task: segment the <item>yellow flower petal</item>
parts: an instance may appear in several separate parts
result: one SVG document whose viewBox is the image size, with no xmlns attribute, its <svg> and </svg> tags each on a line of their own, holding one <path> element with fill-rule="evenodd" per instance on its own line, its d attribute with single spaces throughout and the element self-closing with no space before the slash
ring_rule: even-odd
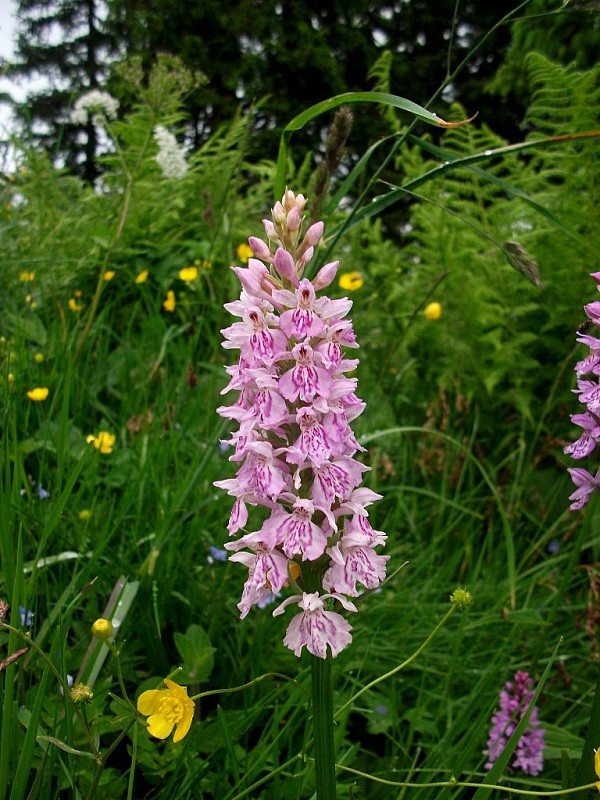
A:
<svg viewBox="0 0 600 800">
<path fill-rule="evenodd" d="M 364 282 L 362 275 L 359 271 L 353 271 L 341 275 L 339 279 L 339 287 L 346 291 L 354 291 L 359 289 L 363 286 Z"/>
<path fill-rule="evenodd" d="M 167 293 L 167 298 L 163 303 L 163 307 L 166 311 L 170 312 L 174 311 L 176 305 L 176 301 L 175 294 L 171 289 Z"/>
<path fill-rule="evenodd" d="M 116 274 L 114 270 L 108 270 L 106 271 L 105 271 L 103 276 L 105 281 L 109 281 L 113 279 L 115 275 Z"/>
<path fill-rule="evenodd" d="M 192 266 L 181 269 L 179 272 L 179 277 L 182 281 L 187 282 L 191 282 L 196 280 L 198 276 L 198 270 L 196 266 Z"/>
<path fill-rule="evenodd" d="M 249 245 L 245 243 L 241 243 L 236 249 L 236 253 L 241 263 L 246 264 L 251 257 L 253 256 L 253 252 Z"/>
<path fill-rule="evenodd" d="M 424 316 L 429 320 L 433 321 L 437 320 L 441 317 L 442 313 L 442 305 L 438 302 L 432 302 L 427 305 L 423 312 Z"/>
<path fill-rule="evenodd" d="M 140 695 L 137 701 L 137 710 L 146 717 L 157 712 L 160 695 L 164 690 L 159 690 L 156 689 L 152 690 L 147 690 Z"/>
<path fill-rule="evenodd" d="M 595 756 L 594 763 L 595 771 L 599 779 L 600 777 L 600 748 L 595 751 Z M 600 789 L 600 785 L 599 787 L 597 783 L 597 787 Z"/>
<path fill-rule="evenodd" d="M 185 714 L 181 721 L 176 725 L 175 733 L 173 738 L 173 742 L 176 743 L 185 737 L 190 730 L 193 719 L 193 711 L 189 714 Z"/>
<path fill-rule="evenodd" d="M 39 402 L 43 401 L 47 399 L 50 390 L 46 387 L 37 387 L 33 389 L 28 391 L 27 390 L 27 395 L 31 400 L 35 402 Z"/>
<path fill-rule="evenodd" d="M 169 679 L 165 679 L 166 689 L 147 690 L 140 695 L 137 702 L 137 708 L 140 713 L 149 717 L 147 722 L 149 733 L 159 739 L 167 738 L 175 726 L 174 742 L 180 741 L 189 732 L 193 718 L 195 709 L 194 701 L 188 697 L 187 688 L 180 686 Z"/>
<path fill-rule="evenodd" d="M 143 270 L 136 276 L 135 281 L 136 284 L 140 284 L 145 283 L 148 277 L 148 270 Z"/>
<path fill-rule="evenodd" d="M 147 721 L 148 731 L 153 736 L 160 739 L 164 739 L 168 737 L 174 727 L 175 723 L 169 720 L 161 714 L 157 713 L 149 717 Z"/>
<path fill-rule="evenodd" d="M 86 442 L 94 444 L 92 445 L 103 454 L 109 454 L 113 451 L 113 446 L 116 440 L 116 436 L 108 431 L 100 431 L 96 437 L 92 433 L 86 437 Z"/>
</svg>

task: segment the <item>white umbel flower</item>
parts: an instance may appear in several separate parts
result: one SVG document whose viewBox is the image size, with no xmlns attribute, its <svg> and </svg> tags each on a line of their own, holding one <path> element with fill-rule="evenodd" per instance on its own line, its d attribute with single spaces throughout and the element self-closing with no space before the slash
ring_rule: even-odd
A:
<svg viewBox="0 0 600 800">
<path fill-rule="evenodd" d="M 107 92 L 94 89 L 87 92 L 77 99 L 74 105 L 70 118 L 72 123 L 84 125 L 91 119 L 97 125 L 103 125 L 106 120 L 114 120 L 117 115 L 119 105 L 118 101 Z"/>
<path fill-rule="evenodd" d="M 156 158 L 165 178 L 182 178 L 186 173 L 188 168 L 183 151 L 178 146 L 175 136 L 164 127 L 159 125 L 154 128 L 154 138 L 160 148 Z"/>
</svg>

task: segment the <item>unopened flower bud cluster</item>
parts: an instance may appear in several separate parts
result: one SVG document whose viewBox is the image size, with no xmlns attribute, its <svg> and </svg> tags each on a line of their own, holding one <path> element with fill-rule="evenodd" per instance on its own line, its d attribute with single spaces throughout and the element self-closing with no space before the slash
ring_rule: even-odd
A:
<svg viewBox="0 0 600 800">
<path fill-rule="evenodd" d="M 352 641 L 352 627 L 340 611 L 357 612 L 353 599 L 365 589 L 375 589 L 384 578 L 387 558 L 375 550 L 385 543 L 386 535 L 370 526 L 368 507 L 381 496 L 360 484 L 367 468 L 354 457 L 361 448 L 349 425 L 366 407 L 355 394 L 357 379 L 347 375 L 355 370 L 359 360 L 345 357 L 345 348 L 358 348 L 351 321 L 346 318 L 352 304 L 347 298 L 333 299 L 316 294 L 334 281 L 339 262 L 324 265 L 312 281 L 302 276 L 323 234 L 323 222 L 316 222 L 304 232 L 303 215 L 306 199 L 288 190 L 272 210 L 272 218 L 263 221 L 267 240 L 251 237 L 248 242 L 255 257 L 249 259 L 247 268 L 233 267 L 242 287 L 240 299 L 224 306 L 238 320 L 223 331 L 225 349 L 240 350 L 239 362 L 227 368 L 231 380 L 223 392 L 238 392 L 235 403 L 218 408 L 218 414 L 239 424 L 228 443 L 235 449 L 229 460 L 238 465 L 237 477 L 215 482 L 235 499 L 227 528 L 233 537 L 249 524 L 249 506 L 263 506 L 270 514 L 259 528 L 224 545 L 249 572 L 238 607 L 243 619 L 254 605 L 260 605 L 289 585 L 295 592 L 276 608 L 272 615 L 281 615 L 290 604 L 297 610 L 288 627 L 284 643 L 299 656 L 304 646 L 314 655 L 325 659 L 329 648 L 334 657 Z"/>
</svg>

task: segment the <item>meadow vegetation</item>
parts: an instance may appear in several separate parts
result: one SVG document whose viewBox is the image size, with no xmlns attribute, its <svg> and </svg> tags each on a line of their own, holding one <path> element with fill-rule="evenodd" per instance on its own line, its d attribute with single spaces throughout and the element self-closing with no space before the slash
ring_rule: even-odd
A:
<svg viewBox="0 0 600 800">
<path fill-rule="evenodd" d="M 253 116 L 237 116 L 188 158 L 185 174 L 166 178 L 157 160 L 156 125 L 177 132 L 187 85 L 183 71 L 160 63 L 148 85 L 125 68 L 137 105 L 131 114 L 101 121 L 110 146 L 95 187 L 58 169 L 42 153 L 21 144 L 16 170 L 2 179 L 0 221 L 2 275 L 0 363 L 2 434 L 0 476 L 0 597 L 9 607 L 0 636 L 0 661 L 27 647 L 1 672 L 0 800 L 25 798 L 308 799 L 315 793 L 308 665 L 281 645 L 286 623 L 266 607 L 238 620 L 243 571 L 225 557 L 230 500 L 212 484 L 233 474 L 222 442 L 232 427 L 214 413 L 227 380 L 220 330 L 232 322 L 222 306 L 240 291 L 230 266 L 248 261 L 247 237 L 260 235 L 279 180 L 307 194 L 314 164 L 293 162 L 293 141 L 260 162 L 246 158 Z M 353 324 L 360 343 L 359 395 L 368 403 L 354 430 L 367 451 L 365 484 L 384 496 L 370 515 L 375 528 L 387 532 L 388 578 L 354 618 L 354 643 L 334 660 L 338 797 L 343 798 L 509 798 L 511 787 L 537 796 L 594 782 L 593 750 L 600 745 L 598 694 L 600 595 L 598 505 L 570 513 L 568 496 L 573 490 L 562 449 L 576 437 L 569 415 L 576 412 L 573 367 L 582 354 L 575 340 L 584 304 L 594 298 L 599 179 L 597 141 L 584 134 L 598 129 L 598 69 L 580 73 L 533 54 L 528 61 L 531 95 L 523 145 L 509 147 L 486 118 L 440 132 L 387 105 L 370 105 L 389 122 L 390 135 L 356 164 L 344 164 L 331 178 L 319 210 L 327 232 L 315 255 L 315 268 L 338 257 L 342 263 L 331 296 L 351 296 Z M 544 768 L 539 776 L 486 773 L 484 751 L 500 688 L 521 669 L 532 676 L 545 737 Z M 168 677 L 203 697 L 189 732 L 180 742 L 153 740 L 135 709 L 136 698 Z M 447 618 L 415 660 L 410 659 L 446 615 L 457 586 L 472 593 L 472 606 Z M 91 634 L 97 618 L 113 620 L 115 637 L 110 647 Z M 402 229 L 392 229 L 386 211 L 403 208 Z M 70 681 L 90 687 L 92 695 L 71 692 Z M 494 790 L 459 785 L 481 784 L 493 776 Z M 451 119 L 464 120 L 467 113 L 457 106 Z M 408 661 L 386 681 L 376 679 Z"/>
</svg>

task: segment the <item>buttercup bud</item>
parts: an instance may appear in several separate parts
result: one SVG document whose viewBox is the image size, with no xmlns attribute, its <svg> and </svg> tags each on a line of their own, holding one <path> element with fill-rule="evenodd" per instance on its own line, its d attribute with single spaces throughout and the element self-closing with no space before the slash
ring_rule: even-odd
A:
<svg viewBox="0 0 600 800">
<path fill-rule="evenodd" d="M 102 641 L 108 640 L 113 636 L 114 630 L 111 621 L 103 618 L 98 618 L 93 624 L 91 630 L 92 630 L 92 634 L 97 640 Z"/>
<path fill-rule="evenodd" d="M 460 611 L 464 610 L 472 605 L 473 599 L 472 595 L 468 590 L 458 587 L 460 588 L 455 589 L 450 598 L 451 603 L 457 607 Z"/>
<path fill-rule="evenodd" d="M 89 703 L 93 698 L 93 692 L 91 688 L 82 682 L 78 683 L 69 690 L 70 697 L 73 703 L 78 704 Z"/>
</svg>

